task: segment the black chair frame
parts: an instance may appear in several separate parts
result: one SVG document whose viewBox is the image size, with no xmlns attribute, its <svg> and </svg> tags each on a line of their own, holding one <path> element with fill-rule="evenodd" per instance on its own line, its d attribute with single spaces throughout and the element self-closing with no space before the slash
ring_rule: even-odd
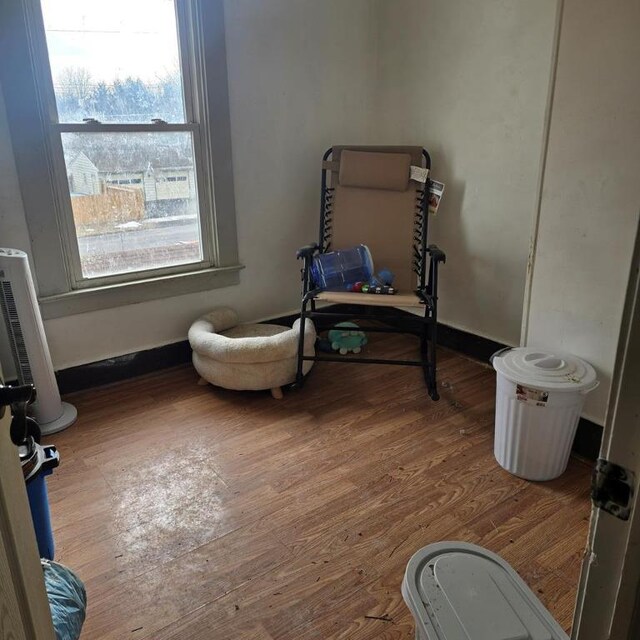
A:
<svg viewBox="0 0 640 640">
<path fill-rule="evenodd" d="M 434 244 L 428 244 L 428 205 L 429 179 L 417 193 L 414 229 L 413 267 L 418 285 L 415 292 L 424 308 L 424 314 L 415 316 L 417 325 L 410 329 L 399 324 L 399 312 L 392 312 L 393 307 L 376 307 L 389 310 L 385 313 L 373 313 L 372 305 L 362 305 L 363 312 L 337 312 L 330 306 L 325 310 L 316 308 L 316 297 L 323 289 L 314 288 L 311 276 L 311 264 L 315 253 L 323 253 L 331 250 L 331 240 L 333 188 L 328 186 L 329 164 L 333 149 L 329 148 L 323 156 L 319 237 L 319 241 L 301 248 L 297 251 L 297 258 L 303 260 L 302 277 L 302 297 L 296 379 L 294 386 L 301 387 L 304 381 L 303 368 L 304 361 L 417 366 L 422 368 L 429 396 L 435 401 L 439 399 L 436 376 L 438 265 L 446 261 L 446 254 Z M 349 320 L 377 320 L 387 326 L 360 326 L 364 332 L 409 333 L 417 336 L 420 341 L 420 358 L 415 360 L 385 359 L 335 355 L 324 355 L 306 356 L 303 352 L 305 323 L 307 319 L 319 321 L 328 320 L 332 326 L 339 322 Z M 427 151 L 422 149 L 423 167 L 431 169 L 431 160 Z"/>
</svg>

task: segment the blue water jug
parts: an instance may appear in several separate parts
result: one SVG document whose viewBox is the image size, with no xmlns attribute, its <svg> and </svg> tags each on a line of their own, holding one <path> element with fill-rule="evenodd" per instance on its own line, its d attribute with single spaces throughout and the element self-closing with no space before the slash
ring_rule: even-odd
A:
<svg viewBox="0 0 640 640">
<path fill-rule="evenodd" d="M 319 254 L 314 257 L 311 267 L 311 274 L 316 287 L 321 288 L 335 288 L 344 289 L 346 285 L 358 282 L 369 282 L 374 272 L 373 263 L 370 251 L 366 245 L 361 244 L 356 247 Z"/>
</svg>

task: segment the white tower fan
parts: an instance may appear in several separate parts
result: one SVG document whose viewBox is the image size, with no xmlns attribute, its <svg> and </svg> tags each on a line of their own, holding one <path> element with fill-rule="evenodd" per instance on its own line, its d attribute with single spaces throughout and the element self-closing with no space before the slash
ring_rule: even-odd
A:
<svg viewBox="0 0 640 640">
<path fill-rule="evenodd" d="M 53 434 L 66 428 L 75 422 L 77 415 L 76 407 L 61 400 L 54 372 L 26 252 L 20 250 L 0 248 L 0 305 L 6 326 L 18 378 L 20 384 L 34 384 L 37 394 L 36 401 L 31 405 L 30 410 L 39 425 L 43 435 Z"/>
</svg>

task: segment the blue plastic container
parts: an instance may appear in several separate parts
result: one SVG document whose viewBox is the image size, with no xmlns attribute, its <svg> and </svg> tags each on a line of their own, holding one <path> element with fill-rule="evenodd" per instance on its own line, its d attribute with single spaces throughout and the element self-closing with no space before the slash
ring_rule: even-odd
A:
<svg viewBox="0 0 640 640">
<path fill-rule="evenodd" d="M 33 524 L 35 531 L 40 557 L 53 560 L 55 551 L 46 483 L 46 477 L 52 473 L 53 467 L 59 464 L 59 455 L 53 446 L 41 447 L 43 460 L 38 469 L 28 480 L 26 486 Z"/>
<path fill-rule="evenodd" d="M 370 251 L 366 245 L 362 244 L 349 249 L 340 250 L 319 254 L 314 257 L 311 267 L 311 274 L 316 287 L 323 288 L 335 288 L 344 289 L 346 285 L 358 282 L 368 282 L 374 274 L 373 262 Z"/>
</svg>

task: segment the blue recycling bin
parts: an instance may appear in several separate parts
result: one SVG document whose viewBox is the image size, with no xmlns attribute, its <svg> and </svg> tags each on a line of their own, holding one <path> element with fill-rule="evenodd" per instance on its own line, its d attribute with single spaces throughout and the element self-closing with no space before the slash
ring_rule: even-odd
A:
<svg viewBox="0 0 640 640">
<path fill-rule="evenodd" d="M 53 470 L 59 463 L 59 454 L 54 445 L 42 446 L 34 443 L 35 462 L 33 455 L 31 459 L 33 463 L 25 480 L 29 503 L 39 551 L 40 557 L 53 560 L 55 550 L 46 482 L 46 477 L 52 474 Z"/>
</svg>

